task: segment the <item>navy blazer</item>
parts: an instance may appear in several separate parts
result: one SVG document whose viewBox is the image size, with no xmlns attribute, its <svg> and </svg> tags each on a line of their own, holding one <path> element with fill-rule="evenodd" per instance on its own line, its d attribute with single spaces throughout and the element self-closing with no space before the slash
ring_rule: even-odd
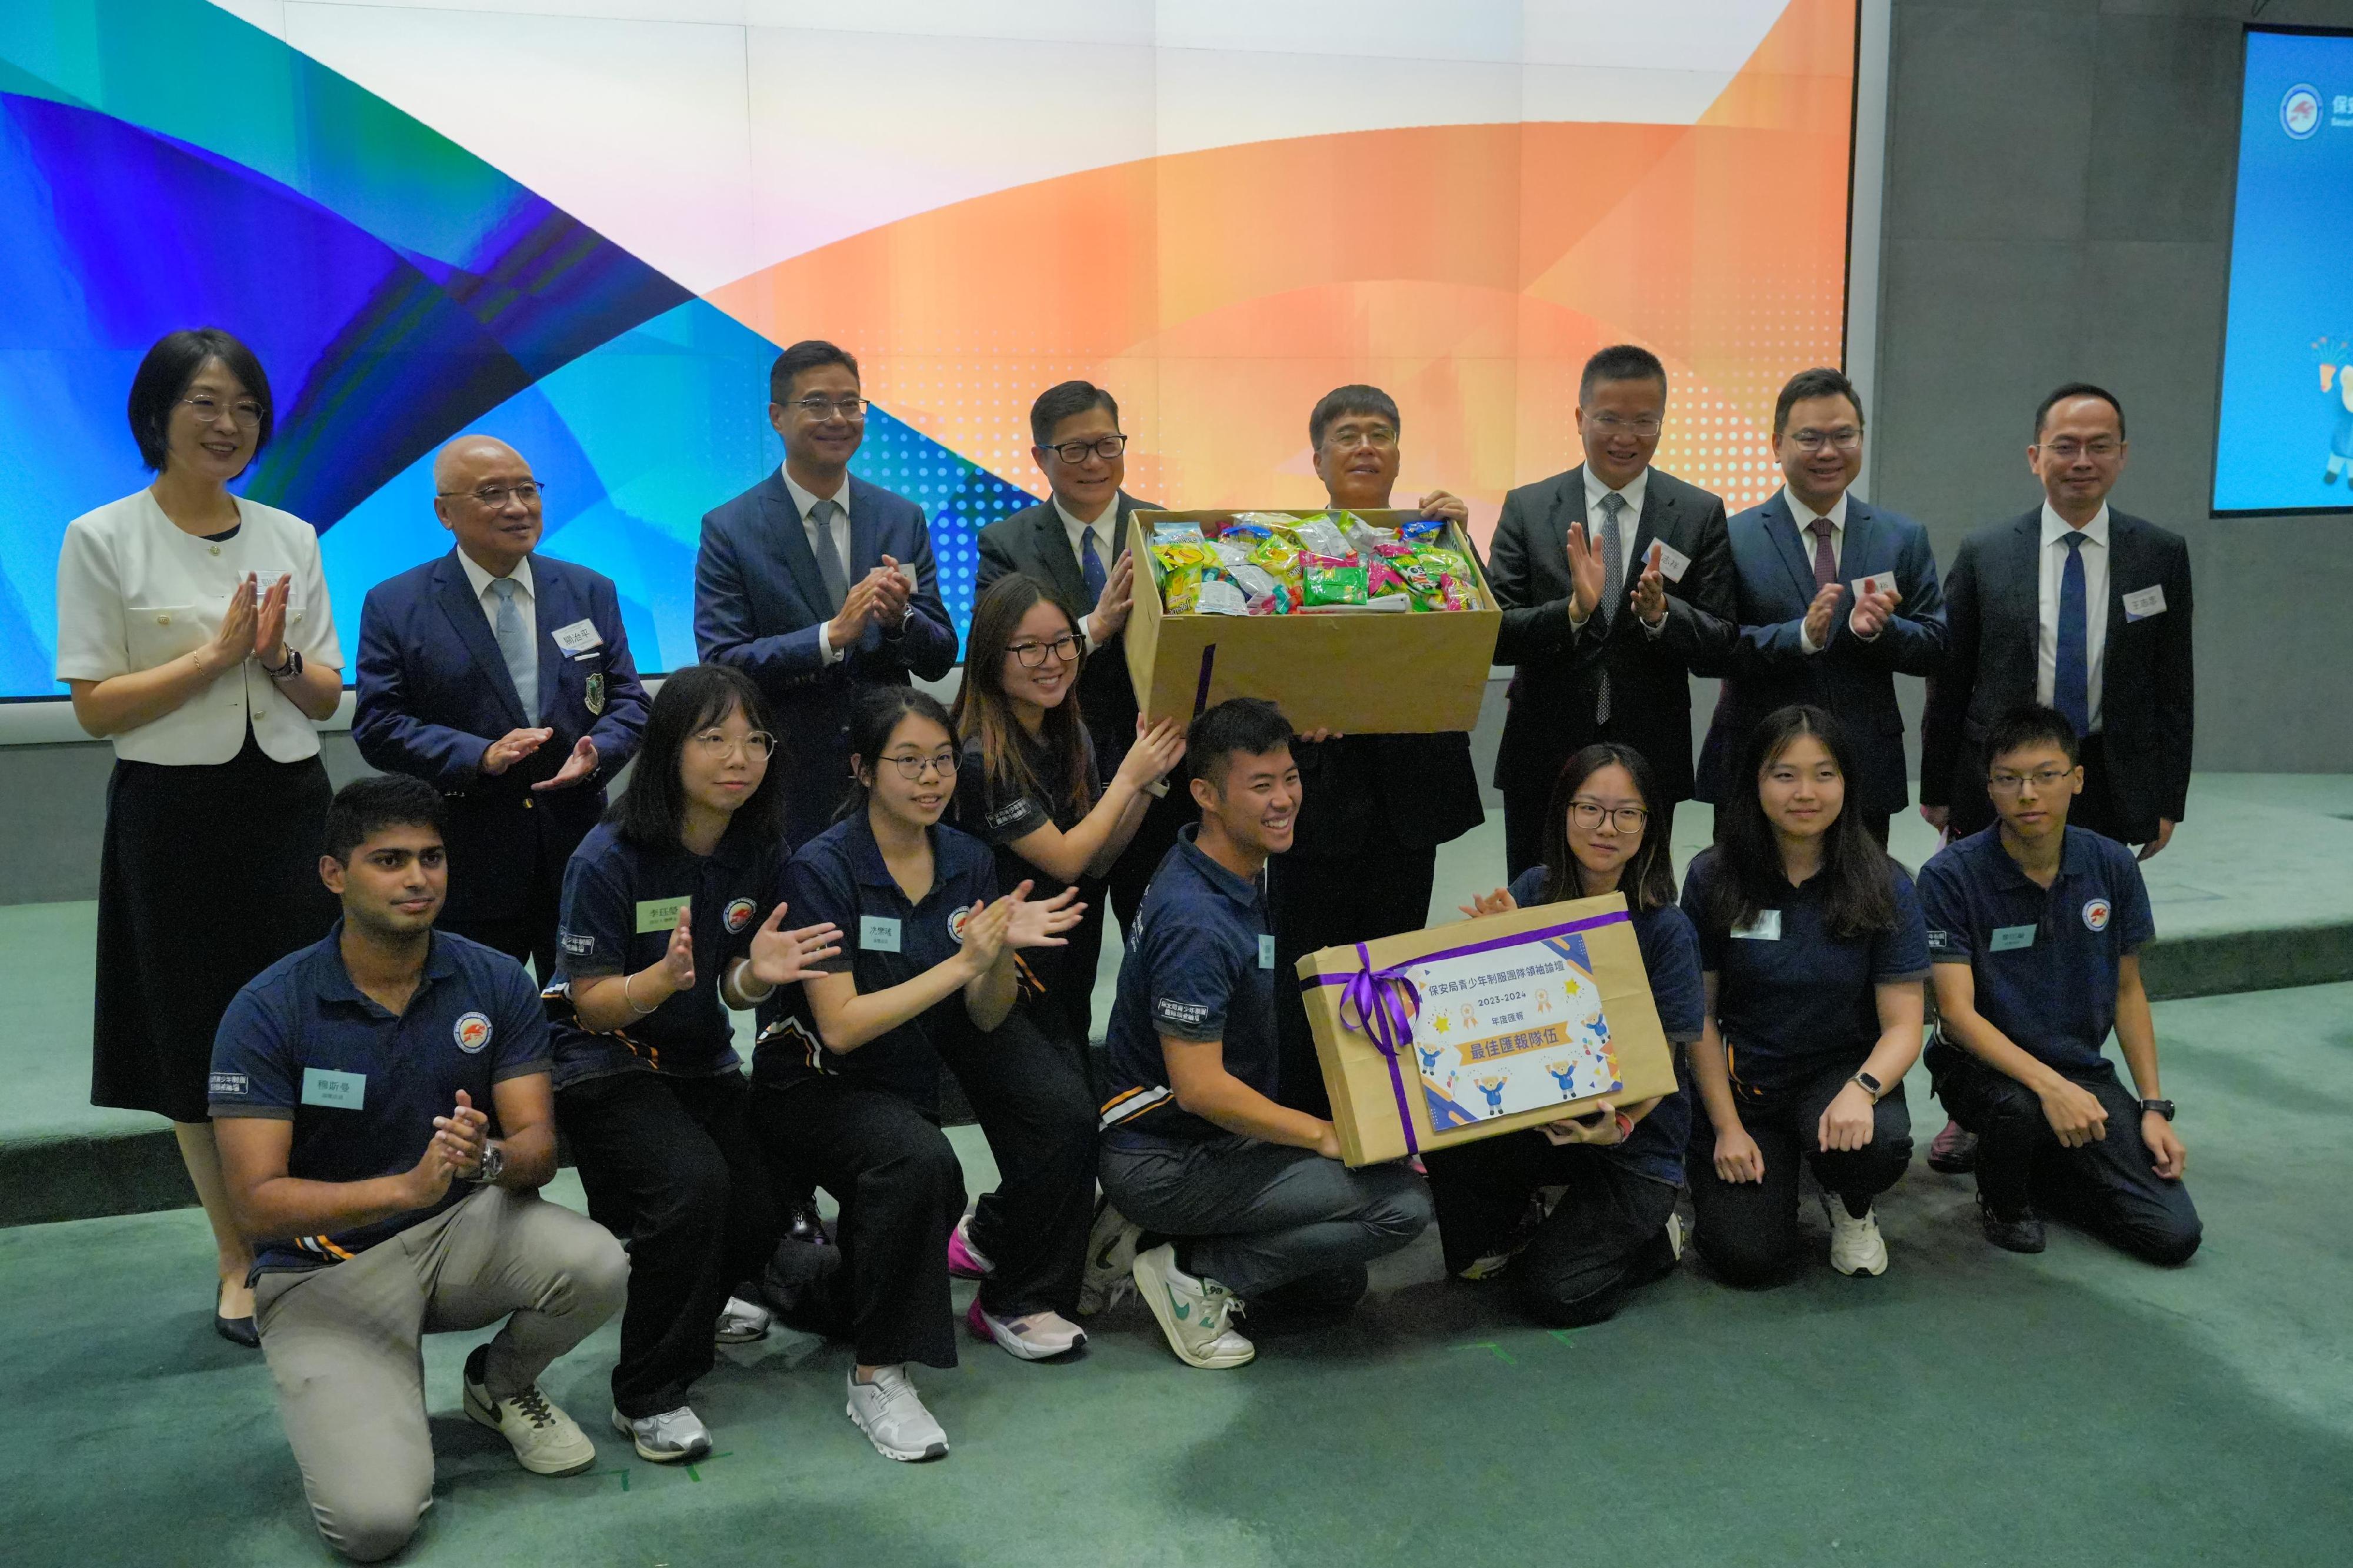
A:
<svg viewBox="0 0 2353 1568">
<path fill-rule="evenodd" d="M 531 561 L 538 647 L 538 688 L 527 706 L 517 694 L 484 611 L 455 552 L 385 580 L 367 592 L 361 615 L 353 740 L 371 767 L 422 779 L 442 792 L 448 803 L 449 918 L 463 921 L 510 920 L 525 916 L 535 871 L 548 867 L 555 877 L 606 807 L 605 781 L 616 775 L 638 751 L 649 704 L 630 655 L 615 584 L 588 568 L 535 552 Z M 494 778 L 480 774 L 478 764 L 489 743 L 514 729 L 534 726 L 555 731 L 538 750 Z M 535 794 L 528 786 L 553 776 L 584 734 L 598 748 L 598 772 L 576 786 Z M 585 620 L 594 626 L 601 643 L 575 656 L 557 646 L 555 631 Z"/>
<path fill-rule="evenodd" d="M 2179 535 L 2111 508 L 2109 589 L 2101 689 L 2103 750 L 2126 841 L 2138 844 L 2155 837 L 2159 818 L 2178 822 L 2184 818 L 2195 733 L 2191 574 L 2186 542 Z M 1984 789 L 1984 744 L 1991 727 L 2011 707 L 2033 701 L 2037 691 L 2042 508 L 2039 505 L 2021 518 L 1972 533 L 1957 554 L 1947 584 L 1949 651 L 1945 668 L 1930 684 L 1923 727 L 1922 804 L 1947 806 L 1958 792 Z M 2134 619 L 2124 609 L 2125 597 L 2153 587 L 2163 589 L 2164 611 Z"/>
<path fill-rule="evenodd" d="M 694 627 L 702 659 L 733 665 L 751 674 L 768 698 L 779 732 L 778 762 L 786 769 L 787 835 L 797 845 L 829 824 L 847 790 L 849 761 L 848 727 L 856 693 L 867 686 L 942 679 L 955 665 L 958 640 L 941 598 L 924 513 L 915 502 L 853 477 L 849 479 L 850 540 L 849 583 L 853 585 L 889 554 L 910 573 L 916 585 L 906 617 L 898 628 L 868 627 L 838 662 L 825 663 L 818 629 L 832 613 L 802 520 L 780 471 L 773 471 L 758 484 L 704 516 L 695 574 Z"/>
<path fill-rule="evenodd" d="M 1908 805 L 1909 793 L 1894 673 L 1927 677 L 1939 672 L 1947 644 L 1943 601 L 1928 531 L 1916 521 L 1850 496 L 1838 569 L 1841 584 L 1891 571 L 1903 601 L 1877 638 L 1861 640 L 1847 625 L 1855 602 L 1851 586 L 1841 602 L 1827 646 L 1810 656 L 1801 649 L 1802 622 L 1816 590 L 1810 539 L 1801 535 L 1788 504 L 1786 489 L 1731 519 L 1728 527 L 1736 579 L 1738 632 L 1714 672 L 1725 678 L 1699 763 L 1698 798 L 1715 804 L 1731 797 L 1739 785 L 1731 776 L 1757 722 L 1780 707 L 1801 702 L 1823 708 L 1841 721 L 1856 751 L 1859 777 L 1851 787 L 1849 799 L 1858 811 L 1892 816 Z"/>
</svg>

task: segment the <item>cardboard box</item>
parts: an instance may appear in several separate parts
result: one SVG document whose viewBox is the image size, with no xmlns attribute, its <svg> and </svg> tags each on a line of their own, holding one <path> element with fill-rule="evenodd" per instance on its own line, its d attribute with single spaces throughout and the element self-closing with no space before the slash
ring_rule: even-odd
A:
<svg viewBox="0 0 2353 1568">
<path fill-rule="evenodd" d="M 1587 1114 L 1604 1095 L 1620 1106 L 1675 1091 L 1673 1062 L 1622 895 L 1612 894 L 1458 922 L 1363 944 L 1388 1001 L 1368 1023 L 1359 1015 L 1369 984 L 1356 946 L 1322 950 L 1299 960 L 1298 973 L 1345 1162 L 1356 1167 Z"/>
<path fill-rule="evenodd" d="M 1125 632 L 1126 656 L 1140 710 L 1147 718 L 1186 721 L 1219 701 L 1244 695 L 1274 700 L 1298 730 L 1329 729 L 1343 733 L 1468 731 L 1475 727 L 1502 620 L 1476 552 L 1458 526 L 1449 525 L 1443 545 L 1464 555 L 1476 580 L 1477 608 L 1399 615 L 1367 611 L 1250 616 L 1166 613 L 1148 568 L 1150 534 L 1158 521 L 1193 521 L 1210 539 L 1240 510 L 1283 509 L 1229 509 L 1200 511 L 1135 511 L 1128 543 L 1138 560 L 1133 609 Z M 1419 512 L 1386 509 L 1354 513 L 1375 526 L 1396 527 Z M 1329 509 L 1309 509 L 1286 514 L 1311 518 Z"/>
</svg>

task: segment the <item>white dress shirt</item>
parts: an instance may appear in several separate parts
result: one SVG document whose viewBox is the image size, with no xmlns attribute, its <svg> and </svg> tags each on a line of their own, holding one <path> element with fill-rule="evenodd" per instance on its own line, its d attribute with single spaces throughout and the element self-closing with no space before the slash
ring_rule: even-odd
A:
<svg viewBox="0 0 2353 1568">
<path fill-rule="evenodd" d="M 1648 466 L 1617 492 L 1626 504 L 1619 518 L 1621 588 L 1621 601 L 1610 613 L 1628 609 L 1630 602 L 1622 596 L 1631 593 L 1641 574 L 1635 562 L 1634 552 L 1647 491 Z M 1588 541 L 1598 552 L 1603 536 L 1602 498 L 1612 491 L 1597 477 L 1588 462 L 1582 468 L 1586 504 L 1585 518 Z M 1663 616 L 1658 626 L 1641 622 L 1646 634 L 1656 637 L 1666 624 Z M 1572 627 L 1584 625 L 1571 609 Z"/>
<path fill-rule="evenodd" d="M 800 486 L 781 465 L 778 470 L 799 513 L 811 552 L 830 551 L 840 566 L 845 591 L 854 583 L 850 562 L 849 518 L 851 488 L 846 475 L 834 495 L 822 498 Z M 834 647 L 829 638 L 830 616 L 818 625 L 818 640 L 823 664 L 839 663 L 846 650 Z M 833 531 L 821 530 L 811 515 L 818 501 L 831 500 L 839 510 Z"/>
<path fill-rule="evenodd" d="M 529 555 L 524 556 L 508 576 L 517 586 L 514 601 L 526 639 L 535 647 L 538 641 L 535 610 L 535 591 Z M 491 592 L 491 584 L 497 580 L 461 549 L 457 552 L 462 567 L 496 638 L 498 601 Z M 535 693 L 524 697 L 526 708 L 535 706 Z"/>
<path fill-rule="evenodd" d="M 1813 522 L 1825 518 L 1831 523 L 1830 544 L 1834 564 L 1833 581 L 1842 580 L 1844 531 L 1847 516 L 1847 492 L 1842 490 L 1828 512 L 1817 512 L 1799 499 L 1785 485 L 1781 493 L 1799 535 L 1799 542 L 1810 569 L 1814 550 L 1814 540 L 1810 530 Z M 1801 626 L 1800 645 L 1802 652 L 1811 656 L 1827 645 L 1815 643 Z M 1849 616 L 1850 630 L 1853 630 L 1852 609 Z"/>
<path fill-rule="evenodd" d="M 237 497 L 238 525 L 234 537 L 212 541 L 185 532 L 171 523 L 150 491 L 143 489 L 76 519 L 67 529 L 58 566 L 56 679 L 98 681 L 164 665 L 200 648 L 216 635 L 231 595 L 247 574 L 291 575 L 284 641 L 310 664 L 340 670 L 344 661 L 332 623 L 315 531 L 297 516 Z M 121 760 L 184 765 L 227 763 L 240 752 L 248 724 L 264 753 L 280 762 L 301 761 L 320 751 L 316 727 L 251 657 L 237 670 L 224 671 L 174 710 L 111 738 Z"/>
<path fill-rule="evenodd" d="M 2071 531 L 2081 531 L 2085 589 L 2087 710 L 2091 732 L 2102 730 L 2103 659 L 2107 622 L 2111 560 L 2109 545 L 2110 514 L 2105 503 L 2083 529 L 2076 531 L 2046 502 L 2042 510 L 2036 691 L 2039 703 L 2052 706 L 2055 684 L 2059 604 L 2063 572 L 2069 548 L 2059 542 Z"/>
<path fill-rule="evenodd" d="M 1117 539 L 1118 500 L 1115 493 L 1100 518 L 1091 524 L 1079 519 L 1064 506 L 1059 495 L 1051 496 L 1051 505 L 1063 528 L 1074 559 L 1079 562 L 1083 577 L 1083 534 L 1091 528 L 1095 531 L 1098 553 L 1107 574 L 1116 562 L 1121 542 Z M 1081 635 L 1086 653 L 1095 652 L 1096 645 L 1089 615 L 1081 616 Z"/>
</svg>

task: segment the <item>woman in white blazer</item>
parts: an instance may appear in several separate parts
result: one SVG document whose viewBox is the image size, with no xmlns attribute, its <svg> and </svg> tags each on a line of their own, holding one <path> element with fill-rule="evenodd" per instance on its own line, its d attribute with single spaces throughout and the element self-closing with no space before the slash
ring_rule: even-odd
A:
<svg viewBox="0 0 2353 1568">
<path fill-rule="evenodd" d="M 228 492 L 273 433 L 269 384 L 252 353 L 226 331 L 174 331 L 148 352 L 128 399 L 131 427 L 154 483 L 69 524 L 58 564 L 57 678 L 68 686 L 81 728 L 115 744 L 100 886 L 92 1101 L 168 1116 L 219 1247 L 216 1329 L 238 1343 L 258 1344 L 248 1275 L 253 1260 L 227 1210 L 206 1108 L 214 1031 L 236 991 L 279 958 L 325 935 L 337 911 L 317 872 L 330 791 L 314 724 L 336 711 L 343 664 L 312 528 L 295 517 Z"/>
</svg>

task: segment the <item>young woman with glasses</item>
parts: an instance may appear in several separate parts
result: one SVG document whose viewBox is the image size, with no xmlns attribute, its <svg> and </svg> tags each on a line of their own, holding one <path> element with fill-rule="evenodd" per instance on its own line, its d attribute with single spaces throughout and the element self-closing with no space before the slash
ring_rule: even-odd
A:
<svg viewBox="0 0 2353 1568">
<path fill-rule="evenodd" d="M 795 909 L 843 930 L 843 951 L 819 963 L 823 973 L 765 1006 L 754 1063 L 754 1119 L 771 1157 L 790 1178 L 829 1190 L 839 1203 L 839 1268 L 809 1286 L 805 1327 L 854 1342 L 847 1412 L 883 1456 L 910 1462 L 944 1456 L 948 1441 L 906 1375 L 909 1362 L 944 1368 L 956 1364 L 946 1247 L 965 1200 L 957 1157 L 937 1124 L 940 1064 L 957 1072 L 1003 1174 L 994 1264 L 966 1315 L 972 1331 L 1027 1361 L 1075 1352 L 1086 1338 L 1063 1314 L 1074 1308 L 1092 1205 L 1095 1112 L 1077 1069 L 1016 1005 L 1015 950 L 1059 948 L 1079 918 L 1071 893 L 1032 901 L 1028 881 L 1001 893 L 988 847 L 941 822 L 955 790 L 957 751 L 949 717 L 934 699 L 911 687 L 881 686 L 860 694 L 850 733 L 855 785 L 840 819 L 793 856 L 786 884 Z"/>
</svg>

